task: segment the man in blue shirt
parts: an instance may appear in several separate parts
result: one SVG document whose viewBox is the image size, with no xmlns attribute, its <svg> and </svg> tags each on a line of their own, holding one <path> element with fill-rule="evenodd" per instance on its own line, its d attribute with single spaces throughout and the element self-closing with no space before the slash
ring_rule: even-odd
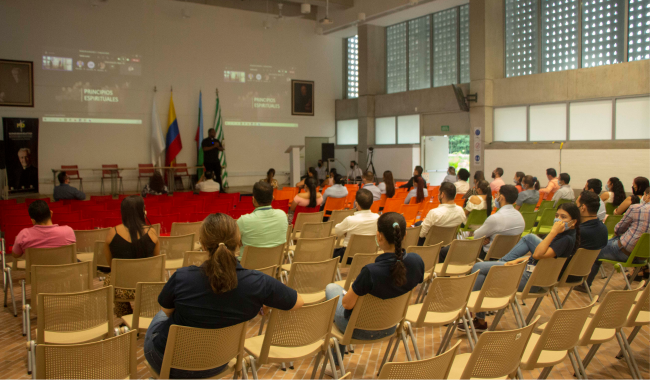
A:
<svg viewBox="0 0 650 380">
<path fill-rule="evenodd" d="M 373 173 L 368 171 L 368 172 L 364 173 L 362 180 L 363 183 L 362 188 L 367 190 L 371 192 L 373 196 L 373 202 L 376 201 L 380 200 L 381 196 L 381 190 L 375 185 L 374 180 L 374 175 Z"/>
<path fill-rule="evenodd" d="M 55 201 L 64 200 L 85 200 L 86 196 L 83 192 L 69 185 L 70 180 L 65 171 L 63 171 L 58 174 L 58 178 L 60 185 L 54 187 L 53 196 Z"/>
<path fill-rule="evenodd" d="M 334 178 L 334 185 L 329 187 L 323 192 L 322 201 L 322 205 L 321 209 L 323 209 L 326 203 L 327 197 L 338 198 L 345 198 L 348 194 L 348 189 L 344 186 L 345 180 L 342 176 L 337 174 Z"/>
</svg>

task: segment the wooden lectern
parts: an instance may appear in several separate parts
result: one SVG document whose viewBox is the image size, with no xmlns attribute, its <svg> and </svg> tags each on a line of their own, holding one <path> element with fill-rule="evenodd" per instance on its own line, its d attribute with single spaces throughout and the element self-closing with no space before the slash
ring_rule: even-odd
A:
<svg viewBox="0 0 650 380">
<path fill-rule="evenodd" d="M 289 182 L 290 186 L 294 186 L 296 183 L 300 182 L 300 151 L 305 145 L 292 145 L 284 152 L 290 154 L 290 173 Z"/>
</svg>

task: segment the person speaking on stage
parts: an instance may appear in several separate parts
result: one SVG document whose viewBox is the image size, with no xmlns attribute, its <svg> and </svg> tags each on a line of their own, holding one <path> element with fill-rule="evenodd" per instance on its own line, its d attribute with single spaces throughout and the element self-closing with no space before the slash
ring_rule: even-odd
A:
<svg viewBox="0 0 650 380">
<path fill-rule="evenodd" d="M 221 164 L 219 158 L 219 152 L 225 150 L 221 142 L 216 137 L 216 130 L 212 128 L 208 130 L 209 136 L 203 140 L 201 145 L 204 153 L 204 164 L 205 170 L 213 173 L 213 178 L 215 182 L 219 183 L 221 192 L 224 192 L 221 176 Z"/>
</svg>

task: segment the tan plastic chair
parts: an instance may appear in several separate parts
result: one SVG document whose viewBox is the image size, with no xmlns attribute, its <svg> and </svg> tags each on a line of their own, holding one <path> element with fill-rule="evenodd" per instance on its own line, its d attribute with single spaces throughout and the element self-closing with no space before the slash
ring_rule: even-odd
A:
<svg viewBox="0 0 650 380">
<path fill-rule="evenodd" d="M 423 245 L 426 246 L 437 244 L 441 242 L 443 243 L 443 246 L 449 245 L 455 238 L 458 230 L 458 226 L 448 227 L 432 226 L 427 235 L 425 241 Z"/>
<path fill-rule="evenodd" d="M 329 220 L 333 222 L 333 225 L 331 233 L 333 235 L 335 234 L 334 227 L 338 224 L 342 222 L 343 220 L 349 216 L 353 216 L 356 211 L 357 210 L 351 209 L 347 210 L 333 210 Z"/>
<path fill-rule="evenodd" d="M 333 222 L 330 221 L 326 222 L 304 223 L 300 232 L 297 238 L 322 238 L 327 237 L 331 235 L 331 231 L 333 227 Z"/>
<path fill-rule="evenodd" d="M 406 228 L 406 234 L 402 242 L 402 246 L 404 247 L 417 246 L 418 244 L 419 237 L 422 226 L 421 225 L 419 226 Z"/>
<path fill-rule="evenodd" d="M 241 261 L 241 267 L 248 269 L 255 269 L 264 268 L 275 265 L 281 265 L 283 258 L 284 243 L 275 247 L 263 248 L 261 247 L 245 246 Z"/>
<path fill-rule="evenodd" d="M 256 270 L 265 274 L 272 277 L 276 278 L 277 270 L 279 267 L 278 265 L 274 265 L 268 267 L 256 269 Z"/>
<path fill-rule="evenodd" d="M 587 284 L 586 279 L 590 273 L 592 267 L 600 252 L 600 250 L 590 250 L 579 248 L 570 260 L 561 278 L 556 287 L 554 287 L 552 297 L 556 306 L 559 305 L 564 306 L 574 287 L 583 284 L 587 290 L 587 293 L 590 299 L 593 300 L 589 285 Z M 563 301 L 560 304 L 560 298 L 557 289 L 560 288 L 569 288 Z M 569 282 L 568 277 L 570 276 L 581 277 L 581 279 L 575 282 Z"/>
<path fill-rule="evenodd" d="M 307 223 L 321 223 L 324 215 L 324 211 L 313 213 L 299 213 L 294 224 L 293 229 L 293 234 L 291 240 L 295 241 L 300 237 L 300 233 L 304 224 Z"/>
<path fill-rule="evenodd" d="M 161 369 L 158 374 L 145 359 L 144 362 L 153 378 L 169 379 L 171 368 L 182 370 L 195 371 L 217 368 L 227 363 L 227 367 L 220 373 L 212 378 L 221 378 L 232 374 L 236 375 L 247 370 L 243 367 L 244 345 L 247 321 L 233 326 L 219 329 L 205 329 L 174 325 L 170 327 Z M 196 353 L 209 353 L 204 355 L 200 355 Z"/>
<path fill-rule="evenodd" d="M 110 270 L 110 264 L 107 260 L 104 252 L 105 248 L 105 241 L 97 241 L 94 243 L 93 264 L 94 275 L 100 267 L 106 270 Z"/>
<path fill-rule="evenodd" d="M 93 261 L 93 256 L 95 244 L 96 241 L 100 241 L 104 242 L 111 228 L 102 228 L 104 229 L 84 230 L 75 230 L 74 232 L 76 240 L 77 258 L 82 261 Z"/>
<path fill-rule="evenodd" d="M 468 323 L 466 317 L 470 317 L 467 311 L 467 304 L 479 271 L 469 275 L 460 277 L 440 277 L 432 279 L 429 293 L 425 298 L 423 303 L 411 305 L 408 308 L 405 320 L 405 327 L 411 339 L 417 360 L 421 360 L 414 333 L 412 328 L 435 327 L 448 326 L 438 350 L 438 355 L 446 349 L 451 340 L 459 323 L 463 322 L 466 327 Z M 466 329 L 470 348 L 473 349 L 473 342 L 470 330 Z"/>
<path fill-rule="evenodd" d="M 358 276 L 363 268 L 364 267 L 369 264 L 374 263 L 379 254 L 361 254 L 359 253 L 354 255 L 354 257 L 349 269 L 345 280 L 336 281 L 335 283 L 339 285 L 348 291 L 350 287 L 354 281 Z"/>
<path fill-rule="evenodd" d="M 186 251 L 183 255 L 183 267 L 193 266 L 201 266 L 209 257 L 209 253 L 206 251 Z"/>
<path fill-rule="evenodd" d="M 464 379 L 477 378 L 490 379 L 507 377 L 513 378 L 517 373 L 522 380 L 519 368 L 520 362 L 533 330 L 540 319 L 539 315 L 530 325 L 518 329 L 494 332 L 483 332 L 472 353 L 457 354 L 452 364 L 449 374 L 449 379 Z"/>
<path fill-rule="evenodd" d="M 137 378 L 137 339 L 136 332 L 132 331 L 121 335 L 97 342 L 81 344 L 57 345 L 44 344 L 36 347 L 36 366 L 37 370 L 35 378 L 44 379 L 132 379 Z"/>
<path fill-rule="evenodd" d="M 451 349 L 440 355 L 427 359 L 410 362 L 390 362 L 385 364 L 378 377 L 380 379 L 394 379 L 398 380 L 405 379 L 447 379 L 451 368 L 451 365 L 457 353 L 460 342 L 459 340 Z"/>
<path fill-rule="evenodd" d="M 288 277 L 287 286 L 297 291 L 301 295 L 305 305 L 308 305 L 323 302 L 326 298 L 325 290 L 326 286 L 334 281 L 338 262 L 338 257 L 320 262 L 294 262 L 292 266 L 291 271 Z"/>
<path fill-rule="evenodd" d="M 265 334 L 246 339 L 244 349 L 250 356 L 251 367 L 253 378 L 257 379 L 257 370 L 260 364 L 291 362 L 310 357 L 317 353 L 312 374 L 310 378 L 314 379 L 322 357 L 326 357 L 323 363 L 323 370 L 329 362 L 333 370 L 333 355 L 330 344 L 331 329 L 333 324 L 334 317 L 339 297 L 327 301 L 303 307 L 293 311 L 273 310 Z"/>
<path fill-rule="evenodd" d="M 482 240 L 453 240 L 450 247 L 444 262 L 436 264 L 434 271 L 437 276 L 456 276 L 468 274 L 478 259 L 478 257 L 482 248 Z"/>
<path fill-rule="evenodd" d="M 501 258 L 511 251 L 518 242 L 522 235 L 516 235 L 512 236 L 506 235 L 496 235 L 494 239 L 490 245 L 490 247 L 485 257 L 482 261 L 497 260 Z"/>
<path fill-rule="evenodd" d="M 521 279 L 523 273 L 528 263 L 525 261 L 518 264 L 510 266 L 495 266 L 491 267 L 480 291 L 472 291 L 468 303 L 468 308 L 471 313 L 494 311 L 498 311 L 492 323 L 490 324 L 489 331 L 493 331 L 503 314 L 507 306 L 516 301 L 516 295 Z M 478 340 L 475 328 L 470 318 L 469 324 L 474 340 Z"/>
<path fill-rule="evenodd" d="M 406 246 L 406 253 L 416 253 L 421 257 L 424 263 L 424 270 L 425 270 L 423 282 L 420 286 L 420 290 L 416 299 L 415 303 L 419 303 L 426 293 L 431 281 L 435 275 L 434 272 L 435 267 L 438 262 L 439 253 L 442 247 L 442 242 L 429 246 Z"/>
<path fill-rule="evenodd" d="M 550 320 L 541 334 L 533 333 L 527 345 L 522 358 L 520 367 L 524 370 L 533 370 L 539 368 L 544 368 L 538 379 L 546 379 L 552 370 L 554 366 L 564 361 L 568 355 L 572 365 L 576 374 L 580 374 L 580 369 L 574 354 L 574 349 L 579 339 L 580 331 L 576 326 L 583 326 L 595 302 L 585 307 L 574 309 L 555 310 L 551 316 Z"/>
<path fill-rule="evenodd" d="M 124 322 L 130 329 L 138 332 L 138 336 L 142 332 L 146 332 L 153 318 L 161 309 L 161 308 L 158 302 L 158 297 L 166 282 L 139 282 L 136 286 L 135 304 L 133 314 L 125 315 L 121 317 Z"/>
<path fill-rule="evenodd" d="M 294 252 L 289 252 L 289 264 L 284 264 L 280 267 L 282 271 L 290 272 L 291 268 L 291 263 L 295 261 L 300 262 L 318 262 L 327 260 L 332 258 L 333 254 L 336 236 L 331 236 L 326 238 L 312 239 L 299 239 Z"/>
<path fill-rule="evenodd" d="M 516 293 L 516 299 L 522 302 L 528 299 L 535 299 L 535 302 L 531 308 L 524 322 L 524 317 L 523 312 L 519 303 L 515 301 L 512 306 L 517 308 L 512 311 L 516 311 L 515 316 L 519 316 L 516 320 L 518 327 L 522 327 L 528 324 L 534 315 L 545 296 L 550 294 L 558 284 L 558 280 L 561 271 L 567 259 L 568 258 L 562 258 L 544 259 L 538 261 L 523 290 Z M 531 292 L 532 287 L 541 288 L 536 292 Z"/>
<path fill-rule="evenodd" d="M 202 222 L 191 222 L 187 223 L 173 222 L 171 228 L 170 236 L 182 236 L 190 234 L 194 234 L 195 238 L 194 239 L 195 243 L 199 241 L 199 234 Z"/>
<path fill-rule="evenodd" d="M 287 229 L 286 239 L 284 251 L 284 256 L 286 260 L 287 257 L 289 252 L 289 248 L 292 244 L 293 246 L 291 239 L 293 230 L 293 226 L 289 223 Z"/>
<path fill-rule="evenodd" d="M 141 259 L 112 259 L 111 280 L 112 286 L 116 289 L 127 290 L 131 290 L 135 291 L 139 282 L 165 282 L 166 278 L 165 273 L 165 261 L 166 259 L 164 255 Z M 116 300 L 122 302 L 134 302 L 135 298 L 117 298 Z"/>
<path fill-rule="evenodd" d="M 348 260 L 350 257 L 354 258 L 356 254 L 376 254 L 378 250 L 377 244 L 375 239 L 377 235 L 351 235 L 347 246 L 344 254 L 339 264 L 339 268 L 348 268 L 350 265 L 347 264 Z"/>
<path fill-rule="evenodd" d="M 343 359 L 339 348 L 339 344 L 346 346 L 352 344 L 373 344 L 382 342 L 388 340 L 389 342 L 382 361 L 379 371 L 380 371 L 387 359 L 393 343 L 395 340 L 395 345 L 389 361 L 392 361 L 399 345 L 400 339 L 404 346 L 409 360 L 412 360 L 408 347 L 406 336 L 403 330 L 403 325 L 409 301 L 411 297 L 412 291 L 397 297 L 384 300 L 373 296 L 369 294 L 358 298 L 351 315 L 345 332 L 341 332 L 335 324 L 332 327 L 332 338 L 337 356 L 339 365 L 342 373 L 346 372 Z M 386 330 L 393 327 L 396 327 L 395 333 L 380 339 L 372 340 L 360 340 L 352 338 L 353 330 L 358 329 L 370 331 L 379 331 Z"/>
<path fill-rule="evenodd" d="M 168 236 L 170 237 L 161 236 L 158 238 L 160 243 L 160 255 L 166 255 L 166 269 L 168 272 L 182 267 L 183 261 L 183 256 L 184 252 L 194 250 L 194 234 L 187 234 L 189 235 L 177 236 Z"/>
<path fill-rule="evenodd" d="M 641 379 L 642 375 L 637 364 L 636 360 L 633 355 L 630 345 L 633 341 L 638 333 L 644 325 L 650 325 L 650 287 L 646 285 L 643 291 L 639 292 L 637 298 L 638 300 L 629 313 L 624 327 L 630 327 L 634 328 L 630 335 L 626 340 L 624 333 L 620 332 L 621 337 L 624 342 L 625 348 L 635 371 L 636 371 L 636 378 Z M 617 356 L 619 359 L 624 356 L 622 350 Z"/>
<path fill-rule="evenodd" d="M 160 236 L 161 223 L 157 223 L 150 226 L 155 230 L 157 236 Z"/>
</svg>

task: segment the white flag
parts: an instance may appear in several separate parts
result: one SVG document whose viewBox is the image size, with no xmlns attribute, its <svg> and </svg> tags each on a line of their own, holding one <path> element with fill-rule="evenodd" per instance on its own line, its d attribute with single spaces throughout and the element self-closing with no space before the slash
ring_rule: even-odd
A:
<svg viewBox="0 0 650 380">
<path fill-rule="evenodd" d="M 152 110 L 151 125 L 151 156 L 152 164 L 157 167 L 162 166 L 162 160 L 165 149 L 165 144 L 159 124 L 155 100 L 155 95 L 154 97 Z"/>
</svg>

